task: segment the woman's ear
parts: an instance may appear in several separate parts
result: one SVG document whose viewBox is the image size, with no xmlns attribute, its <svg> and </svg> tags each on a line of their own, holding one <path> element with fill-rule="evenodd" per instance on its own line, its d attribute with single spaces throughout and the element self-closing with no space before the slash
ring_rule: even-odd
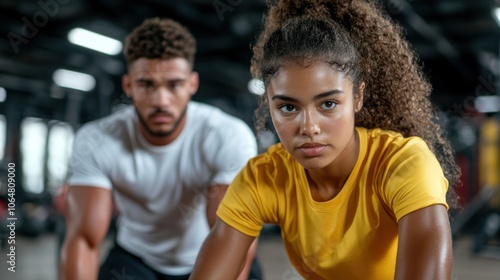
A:
<svg viewBox="0 0 500 280">
<path fill-rule="evenodd" d="M 357 113 L 362 109 L 363 105 L 364 94 L 365 84 L 366 83 L 362 82 L 356 91 L 354 95 L 355 101 L 354 99 L 354 103 L 355 107 L 354 108 L 356 113 Z"/>
</svg>

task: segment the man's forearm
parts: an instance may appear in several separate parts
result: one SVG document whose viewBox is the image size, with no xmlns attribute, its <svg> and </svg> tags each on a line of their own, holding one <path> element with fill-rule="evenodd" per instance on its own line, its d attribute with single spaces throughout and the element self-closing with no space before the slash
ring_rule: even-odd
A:
<svg viewBox="0 0 500 280">
<path fill-rule="evenodd" d="M 64 243 L 61 255 L 60 272 L 60 280 L 96 280 L 98 275 L 99 257 L 99 247 L 92 247 L 82 238 L 78 238 Z"/>
</svg>

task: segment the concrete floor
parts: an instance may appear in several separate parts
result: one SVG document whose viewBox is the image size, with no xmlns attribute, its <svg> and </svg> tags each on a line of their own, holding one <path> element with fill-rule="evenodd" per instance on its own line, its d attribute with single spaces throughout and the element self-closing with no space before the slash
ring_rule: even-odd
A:
<svg viewBox="0 0 500 280">
<path fill-rule="evenodd" d="M 54 234 L 46 234 L 42 236 L 34 239 L 22 237 L 16 238 L 16 272 L 12 272 L 8 271 L 7 256 L 8 252 L 1 249 L 0 264 L 0 280 L 57 280 L 56 264 L 57 252 L 57 242 Z M 455 242 L 454 251 L 454 264 L 452 280 L 500 280 L 500 249 L 497 247 L 491 249 L 478 256 L 472 256 L 470 252 L 470 239 L 465 236 L 460 238 Z M 302 279 L 291 266 L 288 260 L 279 235 L 275 234 L 265 234 L 260 239 L 258 256 L 266 280 L 297 280 Z"/>
</svg>

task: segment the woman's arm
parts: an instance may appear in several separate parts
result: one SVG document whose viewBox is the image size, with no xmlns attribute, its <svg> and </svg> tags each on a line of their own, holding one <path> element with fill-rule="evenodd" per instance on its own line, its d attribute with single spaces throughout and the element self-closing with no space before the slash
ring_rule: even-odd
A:
<svg viewBox="0 0 500 280">
<path fill-rule="evenodd" d="M 399 238 L 396 267 L 395 279 L 398 280 L 447 280 L 451 279 L 452 265 L 452 243 L 451 232 L 447 210 L 443 205 L 433 205 L 413 212 L 401 218 L 399 222 Z"/>
<path fill-rule="evenodd" d="M 213 228 L 217 220 L 216 212 L 218 207 L 224 196 L 228 187 L 227 185 L 215 185 L 210 188 L 209 194 L 210 193 L 207 197 L 207 209 L 206 207 L 207 220 L 210 228 Z M 252 266 L 253 260 L 255 259 L 257 250 L 257 237 L 250 247 L 246 255 L 246 259 L 245 264 L 237 280 L 247 280 Z"/>
<path fill-rule="evenodd" d="M 190 278 L 192 280 L 233 280 L 237 278 L 244 266 L 247 253 L 255 238 L 244 234 L 231 227 L 218 218 L 215 224 L 205 241 L 197 258 L 195 266 Z"/>
</svg>

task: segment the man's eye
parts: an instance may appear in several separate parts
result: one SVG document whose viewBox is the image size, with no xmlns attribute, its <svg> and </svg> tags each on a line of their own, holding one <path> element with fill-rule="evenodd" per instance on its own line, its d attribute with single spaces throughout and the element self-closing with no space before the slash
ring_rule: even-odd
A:
<svg viewBox="0 0 500 280">
<path fill-rule="evenodd" d="M 175 83 L 171 83 L 170 87 L 174 89 L 177 89 L 181 87 L 181 83 L 179 82 L 173 82 Z"/>
<path fill-rule="evenodd" d="M 154 87 L 154 84 L 151 82 L 143 82 L 139 84 L 140 87 L 146 89 L 150 89 Z"/>
</svg>

